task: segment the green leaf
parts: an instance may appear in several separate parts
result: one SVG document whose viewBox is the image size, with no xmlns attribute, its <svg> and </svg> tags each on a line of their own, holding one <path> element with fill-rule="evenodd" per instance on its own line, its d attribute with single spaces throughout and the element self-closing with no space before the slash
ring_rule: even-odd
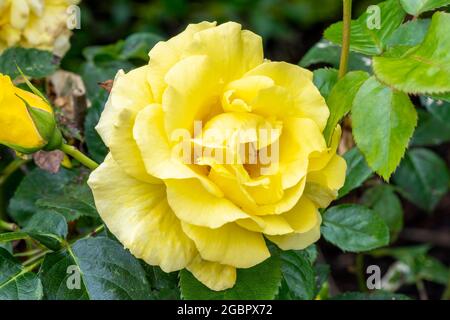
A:
<svg viewBox="0 0 450 320">
<path fill-rule="evenodd" d="M 281 268 L 284 282 L 285 281 L 291 297 L 295 300 L 311 300 L 315 297 L 316 287 L 315 271 L 310 262 L 308 253 L 304 251 L 284 251 L 280 253 L 281 259 Z"/>
<path fill-rule="evenodd" d="M 379 82 L 372 76 L 362 85 L 354 100 L 352 109 L 353 133 L 357 146 L 364 155 L 370 167 L 386 180 L 388 180 L 390 176 L 399 164 L 404 154 L 417 122 L 417 113 L 409 98 L 406 94 L 395 91 Z"/>
<path fill-rule="evenodd" d="M 353 101 L 360 87 L 369 77 L 368 73 L 361 71 L 355 71 L 347 73 L 342 79 L 341 78 L 332 89 L 327 101 L 330 111 L 330 115 L 324 132 L 324 136 L 327 143 L 329 145 L 335 129 L 337 125 L 347 114 L 351 109 Z"/>
<path fill-rule="evenodd" d="M 338 69 L 322 68 L 314 71 L 314 76 L 313 81 L 315 85 L 319 90 L 322 96 L 323 96 L 326 100 L 331 90 L 334 86 L 338 80 Z"/>
<path fill-rule="evenodd" d="M 389 244 L 389 230 L 386 224 L 379 215 L 364 206 L 352 204 L 346 204 L 333 207 L 327 210 L 323 216 L 323 224 L 321 228 L 321 232 L 325 239 L 345 251 L 356 252 L 368 251 Z"/>
<path fill-rule="evenodd" d="M 400 0 L 401 3 L 405 11 L 409 14 L 417 17 L 418 16 L 422 13 L 427 11 L 431 11 L 444 6 L 450 5 L 450 1 L 448 0 Z"/>
<path fill-rule="evenodd" d="M 34 213 L 39 210 L 35 203 L 39 199 L 44 198 L 53 197 L 60 193 L 66 185 L 76 178 L 76 172 L 62 169 L 56 174 L 52 174 L 37 168 L 26 175 L 19 186 L 9 204 L 9 212 L 11 217 L 22 226 L 25 226 Z"/>
<path fill-rule="evenodd" d="M 22 268 L 21 264 L 6 250 L 0 247 L 0 300 L 41 300 L 43 293 L 42 285 L 37 275 Z"/>
<path fill-rule="evenodd" d="M 398 27 L 404 20 L 405 14 L 398 0 L 390 0 L 381 3 L 376 6 L 380 8 L 380 27 L 378 30 L 377 26 L 372 26 L 372 22 L 375 21 L 376 15 L 368 10 L 356 20 L 352 20 L 351 25 L 350 49 L 357 52 L 368 55 L 379 55 L 386 49 L 386 41 L 389 37 Z M 338 22 L 326 29 L 324 34 L 325 38 L 339 45 L 342 43 L 343 26 L 343 22 Z"/>
<path fill-rule="evenodd" d="M 427 111 L 420 110 L 419 115 L 419 122 L 418 127 L 416 130 L 411 144 L 415 146 L 438 145 L 450 141 L 450 103 L 445 101 L 437 100 L 427 97 L 421 97 L 422 105 L 424 105 Z"/>
<path fill-rule="evenodd" d="M 161 268 L 157 266 L 151 266 L 142 261 L 141 260 L 141 264 L 146 274 L 147 279 L 152 289 L 152 295 L 155 300 L 180 300 L 180 291 L 178 285 L 178 272 L 167 273 L 161 270 Z"/>
<path fill-rule="evenodd" d="M 331 300 L 411 300 L 408 296 L 400 294 L 395 294 L 390 292 L 379 290 L 377 290 L 371 293 L 353 292 L 347 292 L 333 297 Z"/>
<path fill-rule="evenodd" d="M 430 111 L 418 110 L 419 120 L 417 129 L 415 131 L 411 144 L 413 146 L 430 146 L 439 145 L 450 141 L 450 103 L 445 102 L 439 103 L 429 98 L 427 98 L 433 102 L 426 108 Z"/>
<path fill-rule="evenodd" d="M 55 253 L 47 254 L 40 271 L 40 275 L 44 288 L 46 298 L 52 300 L 84 300 L 88 299 L 97 300 L 146 300 L 152 297 L 150 286 L 146 278 L 145 273 L 138 260 L 136 259 L 118 243 L 105 237 L 81 239 L 67 249 Z M 80 285 L 77 289 L 76 279 L 79 275 Z"/>
<path fill-rule="evenodd" d="M 98 123 L 101 115 L 103 111 L 108 95 L 106 91 L 101 92 L 97 96 L 92 102 L 92 106 L 88 109 L 86 117 L 84 126 L 85 132 L 85 138 L 87 146 L 89 153 L 96 162 L 101 163 L 105 158 L 108 152 L 108 150 L 101 138 L 95 129 L 95 127 Z"/>
<path fill-rule="evenodd" d="M 321 263 L 317 263 L 314 267 L 316 275 L 316 291 L 315 296 L 320 295 L 322 290 L 325 289 L 331 272 L 330 267 L 328 264 Z"/>
<path fill-rule="evenodd" d="M 306 68 L 312 65 L 325 63 L 330 65 L 335 68 L 339 68 L 341 52 L 341 47 L 323 39 L 314 45 L 305 55 L 300 62 L 299 65 Z M 364 55 L 350 51 L 349 56 L 349 63 L 348 68 L 350 71 L 355 70 L 363 70 L 371 73 L 371 59 Z"/>
<path fill-rule="evenodd" d="M 367 190 L 362 197 L 363 204 L 372 209 L 383 219 L 389 228 L 391 235 L 391 239 L 396 237 L 403 227 L 403 211 L 401 203 L 392 186 L 384 184 L 382 184 Z"/>
<path fill-rule="evenodd" d="M 43 78 L 52 74 L 58 69 L 60 59 L 54 56 L 51 52 L 34 49 L 28 49 L 20 47 L 14 47 L 5 50 L 0 56 L 0 73 L 7 75 L 14 79 L 21 75 L 17 67 L 18 65 L 23 72 L 23 73 L 32 78 Z"/>
<path fill-rule="evenodd" d="M 131 59 L 140 59 L 146 62 L 149 60 L 148 54 L 153 47 L 160 41 L 163 40 L 160 36 L 150 33 L 144 32 L 131 34 L 125 41 L 122 49 L 121 56 L 124 60 Z"/>
<path fill-rule="evenodd" d="M 216 292 L 209 289 L 200 282 L 187 270 L 180 271 L 180 286 L 182 297 L 188 300 L 269 300 L 274 299 L 278 292 L 281 281 L 281 264 L 279 256 L 273 256 L 260 264 L 249 269 L 237 269 L 237 280 L 235 286 L 230 289 Z"/>
<path fill-rule="evenodd" d="M 355 147 L 345 153 L 343 157 L 346 160 L 347 166 L 346 178 L 344 186 L 339 190 L 339 198 L 342 198 L 353 190 L 361 186 L 367 179 L 371 177 L 373 172 L 368 166 L 364 157 L 357 147 Z"/>
<path fill-rule="evenodd" d="M 396 30 L 392 34 L 386 41 L 388 47 L 401 46 L 414 46 L 418 45 L 423 42 L 430 25 L 431 21 L 430 19 L 418 19 L 409 21 L 403 24 Z"/>
<path fill-rule="evenodd" d="M 68 232 L 67 222 L 65 218 L 60 214 L 54 211 L 49 210 L 45 211 L 40 211 L 33 215 L 23 230 L 25 232 L 31 237 L 35 239 L 47 247 L 53 250 L 58 250 L 61 248 L 63 241 L 66 237 Z"/>
<path fill-rule="evenodd" d="M 82 216 L 98 217 L 98 213 L 96 209 L 94 199 L 91 190 L 85 181 L 81 184 L 75 183 L 68 184 L 60 193 L 53 196 L 48 196 L 37 200 L 36 204 L 38 208 L 49 209 L 56 211 L 64 216 L 69 221 L 73 221 Z"/>
<path fill-rule="evenodd" d="M 432 151 L 425 149 L 412 149 L 406 156 L 394 176 L 394 182 L 400 189 L 401 194 L 407 199 L 424 210 L 431 212 L 434 210 L 444 195 L 447 193 L 450 179 L 448 169 L 445 162 L 437 155 Z"/>
<path fill-rule="evenodd" d="M 436 12 L 433 16 L 430 27 L 423 43 L 418 46 L 412 48 L 401 54 L 396 56 L 374 57 L 373 64 L 375 74 L 381 81 L 398 90 L 411 94 L 438 94 L 450 91 L 450 57 L 448 53 L 450 50 L 450 14 L 442 12 Z"/>
</svg>

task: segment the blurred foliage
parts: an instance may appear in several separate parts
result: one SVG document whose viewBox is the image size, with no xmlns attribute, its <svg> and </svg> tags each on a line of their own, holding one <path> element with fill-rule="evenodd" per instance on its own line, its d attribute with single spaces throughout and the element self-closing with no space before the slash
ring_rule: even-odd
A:
<svg viewBox="0 0 450 320">
<path fill-rule="evenodd" d="M 144 0 L 119 0 L 101 1 L 84 0 L 81 6 L 82 18 L 82 28 L 76 31 L 72 41 L 72 49 L 66 57 L 63 64 L 66 69 L 80 73 L 80 64 L 84 61 L 82 53 L 83 49 L 88 46 L 109 44 L 114 43 L 136 32 L 151 32 L 166 38 L 175 34 L 184 29 L 187 24 L 206 20 L 220 23 L 232 20 L 240 23 L 246 28 L 261 35 L 265 42 L 266 57 L 275 60 L 282 60 L 297 63 L 307 50 L 321 38 L 323 30 L 330 24 L 340 19 L 341 13 L 341 2 L 334 0 L 215 0 L 211 1 L 165 0 L 154 1 Z M 379 0 L 354 0 L 354 13 L 358 14 L 366 9 L 368 5 L 380 2 Z"/>
</svg>

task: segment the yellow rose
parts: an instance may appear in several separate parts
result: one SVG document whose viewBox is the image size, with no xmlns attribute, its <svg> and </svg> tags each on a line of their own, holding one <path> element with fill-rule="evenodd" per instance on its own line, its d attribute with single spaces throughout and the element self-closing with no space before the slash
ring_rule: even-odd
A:
<svg viewBox="0 0 450 320">
<path fill-rule="evenodd" d="M 62 56 L 67 52 L 70 47 L 69 40 L 71 32 L 67 27 L 68 14 L 67 10 L 70 5 L 79 3 L 79 0 L 0 0 L 0 52 L 9 47 L 18 46 L 35 48 L 53 51 L 57 56 Z"/>
<path fill-rule="evenodd" d="M 340 127 L 335 132 L 331 147 L 327 147 L 322 133 L 329 116 L 327 105 L 312 81 L 312 73 L 295 65 L 264 60 L 261 38 L 250 31 L 242 30 L 239 24 L 230 22 L 218 26 L 214 23 L 204 22 L 188 26 L 185 31 L 166 42 L 160 42 L 151 51 L 149 64 L 126 74 L 122 71 L 117 74 L 110 97 L 96 129 L 111 151 L 104 163 L 91 174 L 89 181 L 99 213 L 111 232 L 137 257 L 168 272 L 186 268 L 200 281 L 213 290 L 232 288 L 236 280 L 236 268 L 251 268 L 271 256 L 264 240 L 268 239 L 284 250 L 305 248 L 320 238 L 321 215 L 317 209 L 326 207 L 336 196 L 345 179 L 346 163 L 335 153 L 340 137 Z"/>
<path fill-rule="evenodd" d="M 23 153 L 32 153 L 41 149 L 46 149 L 51 150 L 57 148 L 62 142 L 62 136 L 57 128 L 52 109 L 50 105 L 40 97 L 27 91 L 21 89 L 14 86 L 9 76 L 0 75 L 0 143 Z"/>
</svg>

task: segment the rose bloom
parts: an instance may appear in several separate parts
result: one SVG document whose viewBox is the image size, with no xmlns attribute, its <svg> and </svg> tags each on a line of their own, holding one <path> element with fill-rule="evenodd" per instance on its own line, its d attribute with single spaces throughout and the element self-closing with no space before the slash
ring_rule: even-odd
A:
<svg viewBox="0 0 450 320">
<path fill-rule="evenodd" d="M 0 143 L 23 153 L 33 153 L 49 145 L 53 145 L 59 138 L 52 108 L 47 102 L 37 95 L 14 86 L 9 76 L 0 74 Z"/>
<path fill-rule="evenodd" d="M 81 2 L 78 0 L 0 0 L 0 52 L 10 47 L 17 46 L 42 49 L 52 51 L 58 56 L 62 56 L 67 52 L 70 47 L 69 39 L 71 35 L 71 31 L 67 28 L 67 23 L 69 16 L 67 12 L 69 6 Z"/>
<path fill-rule="evenodd" d="M 330 114 L 324 99 L 312 82 L 312 73 L 295 65 L 264 60 L 262 42 L 259 36 L 232 22 L 217 26 L 213 23 L 203 22 L 187 26 L 185 31 L 165 42 L 158 43 L 151 51 L 149 64 L 128 73 L 119 72 L 97 129 L 110 151 L 104 163 L 91 174 L 89 181 L 99 213 L 109 229 L 135 256 L 168 272 L 186 268 L 200 281 L 212 290 L 223 290 L 235 286 L 237 268 L 250 268 L 266 260 L 270 255 L 265 238 L 284 250 L 303 249 L 320 239 L 321 216 L 318 209 L 327 207 L 336 196 L 345 179 L 346 163 L 336 152 L 341 132 L 338 126 L 328 148 L 322 133 Z M 262 163 L 260 157 L 248 163 L 248 154 L 264 154 L 277 161 Z M 225 150 L 234 161 L 222 161 L 214 155 Z M 179 143 L 179 132 L 188 132 L 192 138 Z M 191 152 L 191 160 L 178 149 L 195 149 L 203 152 Z M 236 143 L 250 147 L 243 153 L 237 153 Z M 202 135 L 194 132 L 199 123 L 203 126 Z M 275 146 L 276 157 L 266 151 Z"/>
</svg>

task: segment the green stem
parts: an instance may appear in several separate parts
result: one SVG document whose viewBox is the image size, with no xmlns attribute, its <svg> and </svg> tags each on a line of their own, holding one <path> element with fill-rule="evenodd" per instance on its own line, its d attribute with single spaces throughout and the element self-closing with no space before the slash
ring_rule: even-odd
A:
<svg viewBox="0 0 450 320">
<path fill-rule="evenodd" d="M 59 149 L 68 155 L 72 156 L 75 159 L 88 168 L 92 170 L 96 169 L 99 165 L 94 161 L 79 151 L 79 150 L 72 146 L 66 144 L 62 144 L 61 148 Z"/>
<path fill-rule="evenodd" d="M 357 254 L 355 264 L 356 264 L 355 269 L 356 267 L 356 273 L 358 282 L 359 290 L 363 292 L 365 292 L 367 291 L 367 287 L 365 279 L 364 266 L 364 255 L 362 254 Z"/>
<path fill-rule="evenodd" d="M 3 171 L 0 175 L 0 185 L 3 185 L 10 176 L 18 169 L 28 161 L 29 160 L 25 160 L 17 158 L 8 164 L 8 165 Z"/>
<path fill-rule="evenodd" d="M 19 229 L 17 225 L 13 223 L 5 222 L 7 221 L 0 220 L 0 230 L 15 231 L 17 231 Z"/>
<path fill-rule="evenodd" d="M 23 263 L 23 266 L 27 266 L 34 265 L 36 261 L 37 262 L 42 262 L 43 259 L 47 253 L 51 252 L 50 250 L 46 250 L 37 254 L 29 259 Z"/>
<path fill-rule="evenodd" d="M 347 72 L 348 68 L 349 53 L 350 47 L 351 23 L 352 0 L 343 0 L 343 27 L 342 48 L 340 62 L 339 74 L 339 78 L 344 77 Z"/>
</svg>

